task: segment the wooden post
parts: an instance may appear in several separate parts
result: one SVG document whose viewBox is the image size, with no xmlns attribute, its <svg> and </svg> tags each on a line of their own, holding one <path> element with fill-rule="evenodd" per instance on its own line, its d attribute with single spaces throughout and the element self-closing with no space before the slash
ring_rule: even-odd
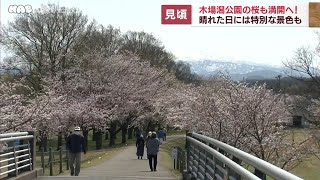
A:
<svg viewBox="0 0 320 180">
<path fill-rule="evenodd" d="M 42 169 L 43 172 L 43 176 L 45 173 L 45 167 L 44 154 L 44 147 L 41 147 L 41 164 L 43 171 Z"/>
<path fill-rule="evenodd" d="M 70 151 L 66 150 L 66 162 L 67 170 L 69 170 L 69 152 Z"/>
<path fill-rule="evenodd" d="M 51 146 L 49 149 L 49 156 L 50 170 L 50 176 L 53 176 L 53 167 L 54 163 L 53 165 L 54 161 L 54 160 L 52 148 Z"/>
<path fill-rule="evenodd" d="M 62 166 L 62 161 L 63 163 L 62 158 L 62 146 L 60 146 L 59 149 L 59 172 L 60 174 L 63 173 Z"/>
</svg>

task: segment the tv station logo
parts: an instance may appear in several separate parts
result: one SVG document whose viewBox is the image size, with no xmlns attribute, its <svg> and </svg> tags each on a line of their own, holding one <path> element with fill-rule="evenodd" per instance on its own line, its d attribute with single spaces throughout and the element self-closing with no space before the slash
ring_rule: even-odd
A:
<svg viewBox="0 0 320 180">
<path fill-rule="evenodd" d="M 32 13 L 33 11 L 33 9 L 31 5 L 10 5 L 8 8 L 8 12 L 10 13 L 19 14 L 28 13 Z"/>
</svg>

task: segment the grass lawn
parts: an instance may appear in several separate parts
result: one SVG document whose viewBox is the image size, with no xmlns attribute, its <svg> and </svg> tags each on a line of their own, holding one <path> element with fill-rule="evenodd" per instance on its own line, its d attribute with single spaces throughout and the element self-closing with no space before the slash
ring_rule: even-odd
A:
<svg viewBox="0 0 320 180">
<path fill-rule="evenodd" d="M 172 136 L 168 136 L 166 141 L 161 145 L 160 150 L 160 156 L 159 163 L 160 163 L 174 175 L 178 179 L 182 179 L 182 175 L 178 170 L 174 169 L 173 162 L 173 160 L 171 156 L 171 152 L 174 146 L 175 147 L 180 147 L 184 149 L 185 147 L 185 137 L 181 136 L 171 135 Z"/>
<path fill-rule="evenodd" d="M 121 138 L 119 135 L 116 140 L 116 145 L 112 147 L 108 147 L 108 140 L 104 140 L 103 145 L 104 149 L 100 150 L 95 150 L 95 142 L 91 140 L 91 134 L 89 137 L 89 150 L 86 155 L 82 155 L 82 163 L 81 167 L 84 168 L 93 166 L 97 165 L 119 153 L 123 150 L 126 144 L 121 144 Z M 167 139 L 161 146 L 159 163 L 171 171 L 174 176 L 178 179 L 182 179 L 182 174 L 177 170 L 173 168 L 173 161 L 171 157 L 171 152 L 174 147 L 181 147 L 183 150 L 185 146 L 185 136 L 184 138 L 185 132 L 183 131 L 169 131 Z M 303 162 L 293 169 L 290 172 L 304 179 L 309 180 L 315 180 L 319 179 L 320 175 L 319 166 L 320 168 L 320 160 L 315 156 L 313 156 L 303 161 Z M 308 129 L 295 129 L 295 140 L 302 140 L 308 130 Z M 57 162 L 54 166 L 54 175 L 59 175 L 59 163 Z M 64 160 L 63 165 L 63 172 L 61 175 L 67 174 L 70 172 L 66 170 L 66 165 Z M 37 166 L 40 167 L 41 165 L 41 159 L 38 153 L 37 156 Z M 128 140 L 127 145 L 135 143 L 135 138 L 131 140 Z M 55 161 L 59 161 L 59 153 L 55 153 Z M 47 166 L 45 170 L 45 175 L 49 175 L 49 166 Z M 48 157 L 47 155 L 44 162 L 48 163 Z M 54 144 L 56 140 L 52 140 L 52 144 Z M 65 152 L 62 156 L 65 157 Z"/>
<path fill-rule="evenodd" d="M 160 161 L 162 165 L 163 165 L 173 173 L 176 177 L 181 178 L 182 174 L 178 171 L 173 169 L 173 161 L 171 157 L 171 151 L 174 146 L 178 146 L 184 148 L 185 142 L 185 137 L 179 137 L 171 136 L 173 137 L 168 137 L 167 141 L 161 146 L 161 150 L 160 151 L 161 157 Z M 296 167 L 293 169 L 288 172 L 290 172 L 306 180 L 316 180 L 320 179 L 320 159 L 319 159 L 315 156 L 306 159 Z M 298 141 L 301 141 L 305 136 L 308 131 L 308 129 L 293 129 L 294 133 L 294 139 Z M 320 158 L 320 154 L 316 155 Z M 181 136 L 184 133 L 180 133 Z"/>
<path fill-rule="evenodd" d="M 109 140 L 105 140 L 103 139 L 102 149 L 100 150 L 95 150 L 95 141 L 92 141 L 92 133 L 89 133 L 88 142 L 88 150 L 86 154 L 87 155 L 82 154 L 81 165 L 82 168 L 91 167 L 91 166 L 95 166 L 112 157 L 116 154 L 121 152 L 121 150 L 123 150 L 125 146 L 130 145 L 135 143 L 135 137 L 132 138 L 134 139 L 127 140 L 127 144 L 122 144 L 121 141 L 121 137 L 122 136 L 118 135 L 116 140 L 115 141 L 115 145 L 111 147 L 109 147 Z M 60 152 L 56 151 L 57 147 L 57 137 L 54 137 L 48 141 L 48 147 L 52 147 L 54 151 L 54 158 L 53 175 L 55 176 L 60 175 L 64 175 L 70 173 L 67 169 L 66 158 L 66 153 L 67 152 L 63 151 L 62 156 L 63 159 L 62 166 L 63 173 L 61 174 L 58 172 L 60 171 L 59 164 L 59 153 Z M 49 157 L 49 153 L 45 152 L 44 156 L 45 168 L 45 176 L 49 176 L 50 174 Z M 36 167 L 41 167 L 41 152 L 37 152 L 36 163 Z M 63 145 L 65 145 L 65 143 L 63 140 Z M 61 149 L 65 149 L 64 147 Z"/>
<path fill-rule="evenodd" d="M 315 156 L 313 156 L 311 157 L 306 159 L 296 167 L 294 169 L 290 170 L 290 172 L 306 180 L 316 180 L 320 179 L 320 159 L 319 159 Z M 300 140 L 305 136 L 305 133 L 309 130 L 307 129 L 295 129 L 295 139 Z M 320 154 L 316 155 L 320 158 Z"/>
<path fill-rule="evenodd" d="M 126 144 L 121 144 L 121 136 L 119 133 L 115 141 L 115 145 L 109 148 L 109 140 L 104 140 L 104 136 L 103 139 L 102 150 L 95 150 L 95 141 L 92 141 L 92 132 L 89 132 L 88 143 L 88 151 L 86 155 L 82 154 L 81 167 L 84 168 L 88 167 L 95 166 L 112 157 L 123 150 L 125 146 L 130 145 L 135 143 L 135 138 L 128 140 Z M 48 140 L 48 148 L 51 147 L 54 151 L 54 162 L 55 160 L 53 171 L 53 176 L 61 175 L 65 175 L 69 173 L 67 169 L 66 158 L 66 153 L 67 152 L 63 151 L 62 156 L 63 159 L 62 166 L 63 173 L 59 173 L 60 168 L 59 167 L 59 153 L 60 152 L 56 151 L 57 147 L 57 137 L 55 136 Z M 166 153 L 168 153 L 161 157 L 165 158 L 164 162 L 166 162 L 168 167 L 171 165 L 173 171 L 173 164 L 169 161 L 171 161 L 171 146 L 176 142 L 172 141 L 173 142 L 167 143 L 164 147 Z M 44 156 L 45 168 L 45 176 L 50 176 L 49 159 L 49 153 L 45 152 Z M 179 131 L 169 130 L 168 133 L 169 137 L 167 138 L 171 140 L 170 136 L 177 135 L 184 135 L 186 131 Z M 37 151 L 36 166 L 41 168 L 41 152 Z M 66 143 L 63 141 L 63 146 Z M 182 142 L 186 141 L 184 139 Z"/>
</svg>

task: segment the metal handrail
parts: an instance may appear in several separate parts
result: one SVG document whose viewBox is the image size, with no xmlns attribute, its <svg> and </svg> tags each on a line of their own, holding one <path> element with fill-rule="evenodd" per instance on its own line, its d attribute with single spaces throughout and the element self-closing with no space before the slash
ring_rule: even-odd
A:
<svg viewBox="0 0 320 180">
<path fill-rule="evenodd" d="M 12 137 L 17 136 L 24 136 L 28 135 L 28 132 L 14 132 L 16 133 L 12 133 L 0 134 L 0 138 Z"/>
<path fill-rule="evenodd" d="M 18 137 L 20 136 L 14 137 L 12 137 L 0 138 L 0 142 L 7 142 L 17 140 L 31 139 L 35 137 L 32 135 L 24 135 L 26 136 L 22 136 Z"/>
<path fill-rule="evenodd" d="M 230 154 L 243 161 L 259 170 L 269 176 L 276 179 L 281 179 L 300 180 L 304 180 L 270 163 L 256 157 L 250 154 L 224 143 L 209 137 L 196 133 L 192 132 L 192 137 L 194 137 L 211 144 L 220 149 L 222 149 L 229 154 Z"/>
<path fill-rule="evenodd" d="M 259 178 L 246 169 L 241 166 L 230 159 L 209 146 L 193 138 L 189 137 L 187 137 L 187 140 L 190 141 L 198 146 L 199 146 L 211 154 L 225 164 L 230 168 L 231 168 L 236 172 L 243 177 L 247 179 L 254 180 L 260 180 L 260 178 Z"/>
<path fill-rule="evenodd" d="M 34 160 L 35 150 L 34 152 L 35 144 L 35 138 L 32 132 L 31 133 L 30 131 L 31 135 L 27 132 L 14 132 L 16 133 L 12 133 L 0 134 L 0 143 L 6 143 L 8 147 L 3 148 L 1 152 L 0 153 L 0 163 L 1 161 L 0 167 L 1 171 L 0 176 L 4 175 L 13 176 L 18 176 L 22 169 L 29 167 L 31 168 L 26 169 L 27 171 L 32 170 L 33 170 L 35 159 Z M 16 144 L 18 141 L 19 145 Z"/>
</svg>

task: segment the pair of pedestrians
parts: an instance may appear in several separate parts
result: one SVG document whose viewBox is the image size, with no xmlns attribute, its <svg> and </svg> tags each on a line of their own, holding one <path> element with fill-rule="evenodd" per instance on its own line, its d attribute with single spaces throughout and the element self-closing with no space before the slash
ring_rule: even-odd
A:
<svg viewBox="0 0 320 180">
<path fill-rule="evenodd" d="M 136 142 L 137 152 L 138 159 L 142 159 L 144 151 L 144 144 L 146 144 L 147 152 L 147 157 L 149 161 L 149 166 L 151 171 L 157 171 L 157 165 L 158 155 L 160 143 L 159 138 L 158 140 L 156 132 L 149 132 L 145 141 L 144 140 L 143 136 L 142 134 L 139 138 L 138 137 Z"/>
</svg>

